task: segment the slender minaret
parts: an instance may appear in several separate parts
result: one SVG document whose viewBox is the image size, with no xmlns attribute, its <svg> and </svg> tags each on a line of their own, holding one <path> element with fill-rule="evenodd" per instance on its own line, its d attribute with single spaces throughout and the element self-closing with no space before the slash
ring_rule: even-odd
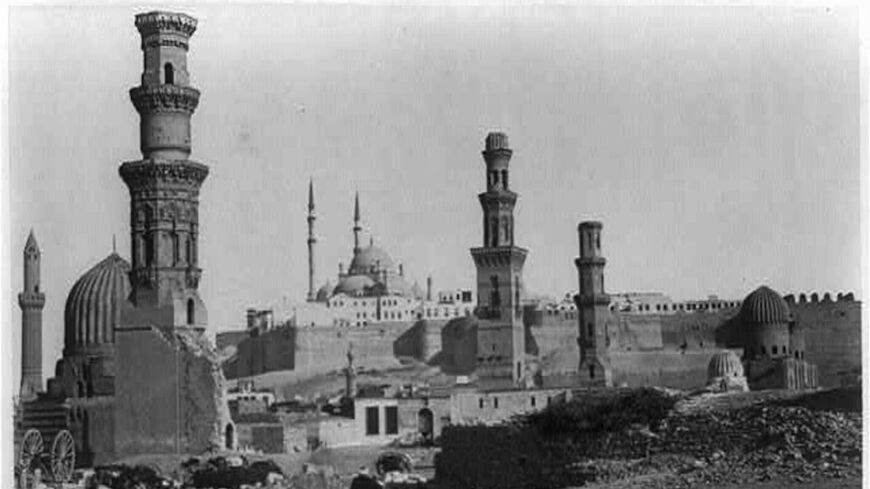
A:
<svg viewBox="0 0 870 489">
<path fill-rule="evenodd" d="M 433 289 L 433 279 L 431 275 L 429 275 L 428 277 L 427 275 L 426 286 L 426 300 L 429 301 L 433 301 L 432 297 L 433 297 L 432 293 Z"/>
<path fill-rule="evenodd" d="M 308 248 L 308 291 L 307 298 L 308 302 L 312 302 L 316 300 L 316 293 L 314 287 L 315 261 L 314 258 L 314 246 L 317 240 L 314 234 L 314 223 L 316 219 L 315 210 L 313 184 L 313 179 L 310 179 L 309 185 L 308 208 L 307 222 L 308 224 L 308 238 L 307 242 Z"/>
<path fill-rule="evenodd" d="M 21 382 L 19 395 L 22 400 L 28 400 L 34 398 L 37 393 L 42 391 L 42 312 L 45 302 L 45 295 L 40 290 L 40 267 L 41 253 L 32 229 L 23 250 L 24 272 L 24 285 L 23 290 L 18 297 L 20 307 L 22 311 L 22 359 Z"/>
<path fill-rule="evenodd" d="M 206 308 L 197 290 L 202 271 L 198 261 L 199 203 L 200 188 L 209 171 L 207 166 L 189 159 L 191 148 L 191 117 L 200 100 L 200 92 L 190 85 L 187 61 L 189 42 L 197 26 L 197 20 L 185 14 L 168 12 L 151 12 L 135 16 L 135 24 L 140 34 L 144 63 L 140 84 L 129 91 L 131 101 L 140 115 L 140 146 L 142 160 L 124 162 L 118 170 L 130 193 L 131 251 L 132 268 L 130 278 L 133 291 L 129 299 L 138 313 L 122 318 L 123 327 L 151 325 L 203 328 L 207 325 Z"/>
<path fill-rule="evenodd" d="M 487 135 L 482 155 L 486 166 L 486 191 L 478 195 L 483 213 L 483 246 L 470 249 L 477 271 L 478 358 L 478 378 L 482 384 L 504 387 L 518 386 L 525 374 L 525 336 L 521 305 L 523 281 L 523 267 L 528 251 L 514 244 L 514 209 L 518 195 L 509 188 L 509 166 L 513 151 L 509 148 L 508 138 L 504 133 L 494 132 Z"/>
<path fill-rule="evenodd" d="M 354 222 L 353 233 L 354 231 L 354 246 L 353 253 L 355 257 L 360 251 L 360 233 L 362 229 L 360 223 L 360 211 L 358 190 L 355 195 Z"/>
<path fill-rule="evenodd" d="M 601 237 L 602 223 L 586 220 L 578 225 L 579 243 L 579 257 L 574 260 L 578 271 L 579 293 L 575 297 L 578 313 L 579 343 L 580 351 L 579 376 L 583 385 L 612 386 L 612 375 L 606 341 L 607 336 L 606 321 L 608 316 L 610 299 L 604 290 L 604 268 L 606 261 L 601 252 Z"/>
</svg>

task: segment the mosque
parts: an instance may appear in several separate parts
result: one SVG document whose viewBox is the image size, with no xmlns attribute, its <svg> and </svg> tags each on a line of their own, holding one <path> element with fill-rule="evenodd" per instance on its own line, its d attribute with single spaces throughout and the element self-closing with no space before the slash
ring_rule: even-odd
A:
<svg viewBox="0 0 870 489">
<path fill-rule="evenodd" d="M 353 221 L 353 248 L 349 266 L 339 263 L 336 282 L 326 281 L 315 293 L 315 247 L 317 239 L 313 229 L 316 219 L 313 181 L 309 181 L 308 199 L 308 291 L 305 304 L 298 304 L 285 320 L 295 326 L 322 326 L 363 327 L 373 323 L 401 324 L 423 319 L 448 319 L 469 315 L 473 313 L 474 296 L 471 290 L 441 291 L 436 295 L 433 290 L 433 277 L 427 277 L 425 292 L 415 281 L 412 285 L 405 275 L 403 264 L 398 263 L 383 249 L 375 245 L 371 237 L 367 247 L 361 247 L 361 218 L 359 194 L 355 194 Z"/>
<path fill-rule="evenodd" d="M 130 191 L 131 241 L 131 264 L 115 251 L 85 272 L 72 286 L 64 306 L 64 351 L 44 391 L 42 369 L 42 308 L 46 299 L 39 286 L 41 253 L 34 232 L 29 235 L 24 253 L 24 291 L 18 296 L 22 311 L 23 373 L 16 422 L 16 437 L 29 428 L 38 428 L 45 438 L 66 428 L 74 435 L 79 466 L 108 463 L 119 457 L 144 453 L 200 452 L 220 445 L 231 425 L 224 395 L 225 387 L 215 350 L 203 333 L 207 324 L 206 308 L 197 291 L 202 269 L 198 267 L 198 194 L 209 168 L 188 158 L 191 151 L 190 119 L 199 102 L 199 92 L 188 84 L 187 51 L 198 21 L 189 15 L 166 12 L 150 12 L 135 16 L 145 63 L 140 85 L 130 90 L 130 99 L 140 115 L 142 159 L 121 163 L 118 173 Z"/>
<path fill-rule="evenodd" d="M 313 181 L 308 192 L 308 294 L 291 316 L 293 329 L 345 328 L 357 334 L 371 325 L 396 324 L 403 335 L 414 333 L 416 323 L 426 323 L 424 360 L 466 366 L 474 375 L 470 385 L 454 384 L 448 405 L 425 405 L 435 420 L 505 418 L 548 397 L 546 389 L 623 385 L 701 385 L 707 382 L 726 390 L 786 388 L 807 389 L 830 384 L 838 369 L 860 367 L 860 303 L 850 295 L 795 300 L 762 285 L 741 301 L 692 302 L 676 307 L 660 296 L 620 296 L 613 303 L 604 286 L 603 223 L 585 220 L 578 225 L 577 291 L 563 315 L 548 305 L 528 304 L 522 270 L 529 251 L 516 245 L 513 214 L 518 195 L 509 184 L 509 165 L 513 152 L 504 133 L 491 132 L 484 141 L 486 188 L 478 197 L 483 215 L 482 244 L 469 249 L 476 271 L 476 289 L 433 294 L 431 276 L 424 291 L 409 282 L 400 263 L 372 242 L 362 248 L 359 197 L 354 202 L 352 257 L 347 268 L 340 264 L 335 286 L 328 282 L 315 291 L 315 210 Z M 46 432 L 71 429 L 84 465 L 107 463 L 124 456 L 148 453 L 199 453 L 219 447 L 233 449 L 235 428 L 226 403 L 226 383 L 217 353 L 203 333 L 208 323 L 206 306 L 197 290 L 203 270 L 198 266 L 199 193 L 209 168 L 191 159 L 190 120 L 201 94 L 189 84 L 186 56 L 198 21 L 182 13 L 151 12 L 135 16 L 145 63 L 140 85 L 129 92 L 140 119 L 142 159 L 122 163 L 118 172 L 130 191 L 131 261 L 114 251 L 83 274 L 71 288 L 64 309 L 64 353 L 43 391 L 42 358 L 42 309 L 46 299 L 40 288 L 41 251 L 32 231 L 24 247 L 24 290 L 18 295 L 22 314 L 22 377 L 16 433 L 36 425 Z M 568 353 L 548 367 L 530 365 L 536 360 Z M 323 337 L 339 338 L 343 356 L 345 339 L 330 329 Z M 314 350 L 318 363 L 328 364 L 325 352 Z M 676 366 L 671 372 L 659 366 L 664 358 Z M 658 315 L 651 312 L 644 300 L 656 301 Z M 381 336 L 372 336 L 377 348 L 387 341 Z"/>
</svg>

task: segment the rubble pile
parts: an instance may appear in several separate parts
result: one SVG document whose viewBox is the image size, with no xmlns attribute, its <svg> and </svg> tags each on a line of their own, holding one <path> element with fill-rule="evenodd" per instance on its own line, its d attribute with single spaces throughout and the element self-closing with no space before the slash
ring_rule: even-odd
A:
<svg viewBox="0 0 870 489">
<path fill-rule="evenodd" d="M 712 411 L 690 414 L 675 414 L 664 421 L 657 432 L 645 440 L 635 439 L 638 444 L 633 454 L 648 453 L 643 458 L 623 459 L 616 457 L 586 459 L 569 467 L 573 471 L 584 470 L 590 481 L 607 482 L 650 473 L 669 474 L 665 478 L 652 479 L 644 485 L 650 487 L 695 487 L 701 484 L 720 483 L 740 484 L 771 480 L 790 480 L 801 482 L 822 479 L 861 477 L 861 413 L 814 411 L 807 408 L 760 404 L 727 412 Z"/>
<path fill-rule="evenodd" d="M 640 389 L 630 393 L 623 393 L 582 405 L 583 399 L 496 427 L 446 427 L 442 434 L 442 451 L 436 460 L 436 482 L 440 486 L 462 489 L 502 489 L 536 487 L 559 488 L 645 476 L 637 487 L 696 487 L 706 483 L 740 484 L 770 480 L 804 481 L 859 477 L 861 472 L 861 409 L 824 409 L 825 393 L 816 393 L 811 408 L 795 395 L 787 402 L 782 402 L 782 395 L 732 396 L 727 394 L 704 400 L 691 409 L 679 409 L 677 403 L 684 404 L 685 396 L 652 389 Z"/>
</svg>

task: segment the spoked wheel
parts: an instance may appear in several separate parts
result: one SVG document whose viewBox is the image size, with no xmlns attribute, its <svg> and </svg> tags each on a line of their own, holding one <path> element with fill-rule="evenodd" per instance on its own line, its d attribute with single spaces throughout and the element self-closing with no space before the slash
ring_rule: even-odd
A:
<svg viewBox="0 0 870 489">
<path fill-rule="evenodd" d="M 70 482 L 75 466 L 75 443 L 71 433 L 67 430 L 61 430 L 55 438 L 51 450 L 51 466 L 52 478 L 57 482 Z"/>
<path fill-rule="evenodd" d="M 43 450 L 43 440 L 40 432 L 34 429 L 29 429 L 22 438 L 18 462 L 19 467 L 23 470 L 29 471 L 33 460 L 39 457 Z"/>
</svg>

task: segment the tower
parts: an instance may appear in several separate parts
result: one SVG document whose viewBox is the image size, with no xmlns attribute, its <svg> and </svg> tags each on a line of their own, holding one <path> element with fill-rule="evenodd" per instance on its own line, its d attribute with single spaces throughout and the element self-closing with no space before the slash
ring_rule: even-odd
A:
<svg viewBox="0 0 870 489">
<path fill-rule="evenodd" d="M 354 359 L 353 348 L 352 343 L 349 344 L 346 356 L 347 358 L 347 366 L 345 370 L 345 379 L 346 383 L 345 388 L 345 397 L 349 399 L 355 398 L 357 389 L 356 386 L 356 376 L 353 363 Z"/>
<path fill-rule="evenodd" d="M 353 254 L 354 256 L 358 255 L 361 249 L 360 246 L 360 233 L 362 229 L 360 223 L 360 215 L 359 196 L 357 191 L 355 195 L 354 216 L 354 225 L 353 229 L 354 237 L 354 243 Z"/>
<path fill-rule="evenodd" d="M 118 326 L 115 330 L 115 393 L 112 405 L 114 453 L 118 458 L 141 454 L 198 453 L 220 444 L 228 425 L 232 426 L 228 407 L 223 396 L 225 379 L 210 341 L 203 333 L 208 323 L 205 306 L 197 290 L 201 274 L 198 259 L 198 201 L 200 188 L 208 174 L 208 167 L 189 158 L 191 148 L 190 119 L 199 101 L 199 92 L 190 86 L 186 59 L 189 39 L 197 27 L 197 19 L 181 13 L 155 11 L 136 15 L 135 24 L 141 36 L 144 65 L 140 86 L 130 89 L 130 98 L 140 117 L 140 147 L 142 159 L 123 163 L 118 172 L 130 191 L 131 248 L 130 293 L 122 308 Z"/>
<path fill-rule="evenodd" d="M 130 191 L 131 253 L 132 270 L 130 274 L 132 290 L 130 299 L 137 314 L 122 318 L 122 327 L 147 319 L 152 324 L 203 329 L 207 322 L 205 306 L 197 291 L 201 270 L 198 265 L 198 199 L 200 187 L 208 174 L 208 167 L 189 159 L 191 148 L 190 119 L 199 102 L 199 91 L 189 85 L 187 66 L 188 43 L 197 26 L 197 20 L 185 14 L 165 12 L 151 12 L 135 16 L 135 24 L 141 36 L 141 46 L 144 56 L 144 69 L 139 86 L 130 90 L 131 101 L 140 115 L 140 148 L 143 159 L 123 163 L 118 172 Z"/>
<path fill-rule="evenodd" d="M 578 312 L 579 332 L 578 342 L 580 349 L 579 377 L 583 385 L 600 386 L 612 386 L 612 373 L 607 349 L 608 345 L 606 323 L 609 313 L 610 297 L 604 292 L 604 267 L 607 261 L 601 254 L 601 239 L 602 223 L 586 220 L 578 225 L 579 243 L 579 257 L 574 260 L 578 271 L 579 293 L 574 297 Z"/>
<path fill-rule="evenodd" d="M 478 375 L 483 385 L 500 386 L 518 385 L 524 376 L 525 366 L 525 340 L 521 301 L 522 295 L 522 270 L 528 251 L 514 245 L 514 222 L 513 211 L 518 195 L 509 189 L 509 165 L 512 154 L 506 134 L 495 132 L 487 135 L 482 155 L 486 165 L 487 190 L 478 196 L 483 212 L 483 246 L 470 249 L 477 271 L 477 305 L 476 314 L 479 319 L 478 330 Z"/>
<path fill-rule="evenodd" d="M 41 253 L 32 229 L 25 244 L 23 253 L 24 275 L 24 282 L 23 291 L 17 296 L 22 313 L 22 356 L 21 383 L 19 395 L 22 400 L 28 400 L 34 398 L 37 393 L 42 391 L 42 310 L 45 304 L 45 295 L 40 290 L 40 269 Z"/>
<path fill-rule="evenodd" d="M 314 246 L 317 240 L 314 234 L 314 223 L 316 219 L 315 210 L 313 184 L 313 179 L 310 179 L 309 186 L 307 223 L 308 223 L 308 237 L 307 241 L 308 249 L 308 287 L 307 302 L 314 302 L 316 299 L 316 292 L 314 288 L 314 276 L 315 272 L 314 255 Z"/>
</svg>

